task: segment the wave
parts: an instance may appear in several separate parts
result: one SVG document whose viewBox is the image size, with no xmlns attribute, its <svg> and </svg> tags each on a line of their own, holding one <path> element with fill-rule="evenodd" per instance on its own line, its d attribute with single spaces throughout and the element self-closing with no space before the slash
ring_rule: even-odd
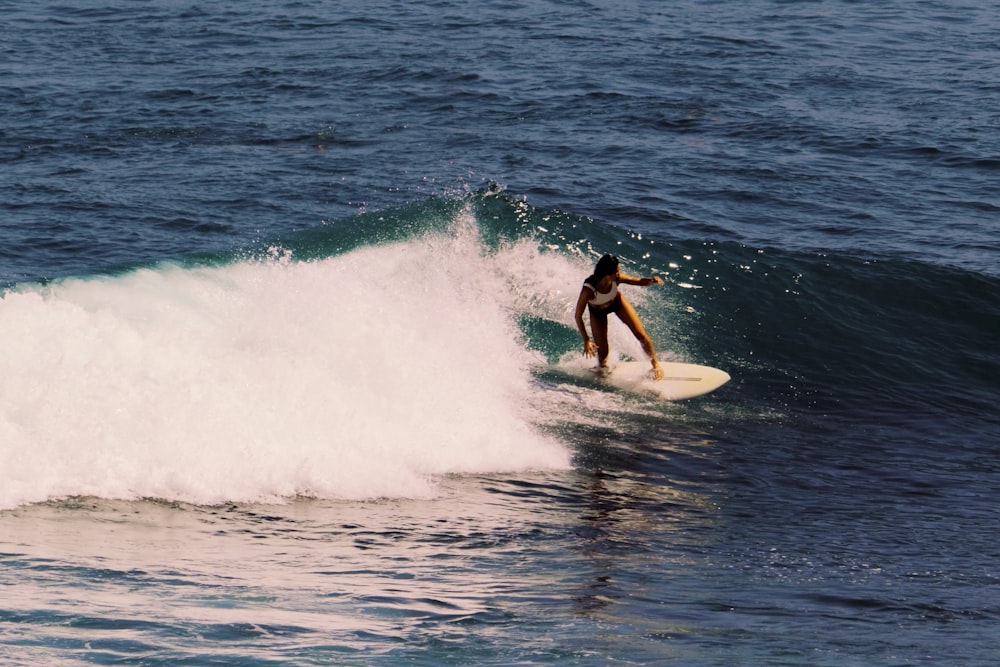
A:
<svg viewBox="0 0 1000 667">
<path fill-rule="evenodd" d="M 154 497 L 202 504 L 283 499 L 300 495 L 350 498 L 432 496 L 434 475 L 567 467 L 570 459 L 567 448 L 535 427 L 529 414 L 534 354 L 519 343 L 516 327 L 494 295 L 504 295 L 503 272 L 485 265 L 477 239 L 458 227 L 469 222 L 460 217 L 449 221 L 450 233 L 423 235 L 398 243 L 380 243 L 309 261 L 295 261 L 277 248 L 269 258 L 136 269 L 117 275 L 71 279 L 8 290 L 0 303 L 0 319 L 10 324 L 2 358 L 0 412 L 0 508 L 65 496 L 90 495 L 108 498 Z"/>
<path fill-rule="evenodd" d="M 237 255 L 195 257 L 187 263 L 129 267 L 112 273 L 15 286 L 2 294 L 0 310 L 10 341 L 0 355 L 0 508 L 62 497 L 159 498 L 210 505 L 230 501 L 274 501 L 297 496 L 360 498 L 433 496 L 436 476 L 570 467 L 579 430 L 563 427 L 610 415 L 650 413 L 677 420 L 700 405 L 723 406 L 723 418 L 777 411 L 795 420 L 833 413 L 907 419 L 948 415 L 996 426 L 998 283 L 993 277 L 892 258 L 859 258 L 758 248 L 709 240 L 671 238 L 669 228 L 641 234 L 561 211 L 538 209 L 495 187 L 329 222 Z M 715 394 L 669 412 L 661 406 L 575 384 L 557 372 L 561 364 L 578 363 L 580 341 L 571 317 L 581 280 L 606 250 L 620 255 L 626 271 L 665 277 L 665 287 L 627 290 L 664 357 L 725 368 L 735 380 Z M 642 351 L 623 327 L 612 327 L 612 345 L 618 355 L 641 359 Z"/>
</svg>

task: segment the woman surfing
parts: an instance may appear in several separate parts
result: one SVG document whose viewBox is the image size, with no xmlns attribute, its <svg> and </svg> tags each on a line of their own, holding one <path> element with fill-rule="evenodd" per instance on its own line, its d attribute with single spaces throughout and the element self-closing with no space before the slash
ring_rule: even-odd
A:
<svg viewBox="0 0 1000 667">
<path fill-rule="evenodd" d="M 588 358 L 597 354 L 599 367 L 603 372 L 608 372 L 608 360 L 610 349 L 608 338 L 608 316 L 613 313 L 628 326 L 651 360 L 653 377 L 658 380 L 664 376 L 657 359 L 652 341 L 646 332 L 634 308 L 619 290 L 619 284 L 646 286 L 664 283 L 659 276 L 640 278 L 622 274 L 617 257 L 606 253 L 598 262 L 592 275 L 585 280 L 577 302 L 575 318 L 583 340 L 583 352 Z M 593 334 L 594 343 L 588 336 L 583 317 L 584 309 L 589 309 L 591 330 Z"/>
</svg>

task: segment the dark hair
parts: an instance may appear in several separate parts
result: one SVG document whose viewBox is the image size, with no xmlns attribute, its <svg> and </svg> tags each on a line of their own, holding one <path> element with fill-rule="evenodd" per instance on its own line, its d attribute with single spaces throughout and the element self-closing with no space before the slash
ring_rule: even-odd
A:
<svg viewBox="0 0 1000 667">
<path fill-rule="evenodd" d="M 601 257 L 596 266 L 593 274 L 595 278 L 599 280 L 605 276 L 613 276 L 617 273 L 619 266 L 619 259 L 615 256 L 610 254 L 606 254 Z"/>
</svg>

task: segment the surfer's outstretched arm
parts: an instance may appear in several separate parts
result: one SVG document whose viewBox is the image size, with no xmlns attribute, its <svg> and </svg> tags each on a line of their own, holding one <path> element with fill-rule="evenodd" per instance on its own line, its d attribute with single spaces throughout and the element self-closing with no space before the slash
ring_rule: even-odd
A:
<svg viewBox="0 0 1000 667">
<path fill-rule="evenodd" d="M 658 276 L 647 277 L 643 278 L 626 275 L 619 273 L 618 278 L 621 283 L 646 287 L 655 284 L 661 284 L 664 282 L 662 278 Z"/>
</svg>

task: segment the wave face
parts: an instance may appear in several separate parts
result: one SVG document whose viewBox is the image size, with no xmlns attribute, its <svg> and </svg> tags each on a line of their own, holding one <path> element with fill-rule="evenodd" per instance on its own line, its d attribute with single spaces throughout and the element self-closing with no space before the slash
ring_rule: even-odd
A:
<svg viewBox="0 0 1000 667">
<path fill-rule="evenodd" d="M 650 404 L 574 385 L 558 367 L 581 363 L 572 312 L 581 281 L 602 251 L 615 251 L 628 272 L 663 275 L 668 284 L 658 289 L 626 288 L 664 357 L 719 366 L 735 380 L 703 402 L 739 418 L 769 413 L 797 420 L 832 414 L 906 420 L 959 418 L 971 428 L 995 426 L 997 356 L 994 344 L 1000 285 L 988 276 L 907 261 L 854 259 L 699 241 L 664 241 L 553 210 L 536 209 L 506 192 L 493 188 L 331 222 L 234 257 L 213 257 L 17 287 L 4 293 L 0 310 L 10 340 L 2 355 L 3 393 L 0 411 L 1 508 L 67 496 L 150 497 L 205 504 L 310 496 L 340 498 L 433 496 L 435 476 L 567 467 L 578 433 L 565 426 L 600 412 L 642 413 Z M 612 326 L 612 346 L 623 357 L 641 358 L 642 352 L 623 326 Z"/>
</svg>

